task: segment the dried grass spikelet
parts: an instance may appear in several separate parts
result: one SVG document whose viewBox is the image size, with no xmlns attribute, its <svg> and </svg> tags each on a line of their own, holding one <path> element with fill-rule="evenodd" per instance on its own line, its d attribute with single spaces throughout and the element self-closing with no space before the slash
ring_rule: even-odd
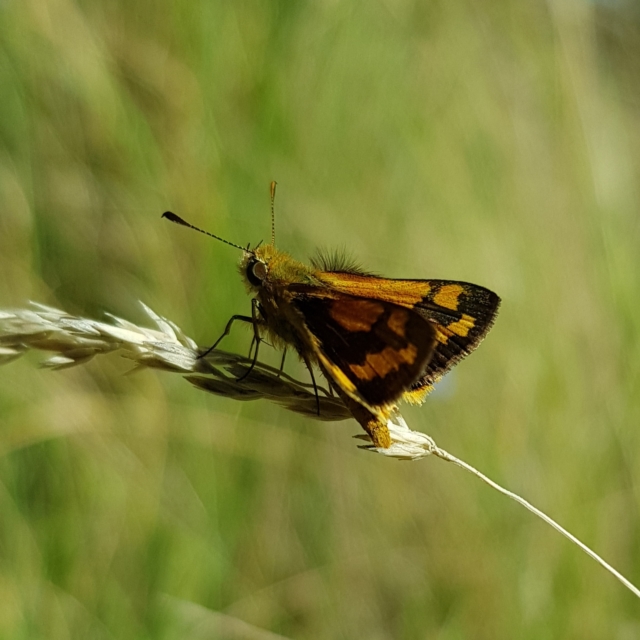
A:
<svg viewBox="0 0 640 640">
<path fill-rule="evenodd" d="M 429 438 L 423 434 L 413 435 L 395 409 L 374 417 L 352 401 L 334 396 L 320 386 L 317 399 L 311 384 L 305 384 L 274 368 L 258 361 L 249 376 L 242 378 L 252 364 L 248 358 L 216 349 L 201 358 L 196 343 L 174 323 L 160 316 L 143 304 L 142 308 L 155 325 L 153 329 L 140 326 L 109 314 L 110 323 L 74 316 L 53 307 L 33 303 L 29 309 L 0 310 L 0 364 L 8 363 L 30 350 L 41 350 L 55 353 L 41 364 L 45 367 L 56 370 L 83 364 L 100 354 L 116 352 L 134 362 L 137 368 L 149 367 L 182 374 L 197 388 L 217 395 L 244 401 L 265 399 L 313 419 L 337 421 L 355 417 L 368 433 L 357 436 L 370 444 L 362 447 L 404 459 L 420 458 L 431 453 L 431 447 L 416 446 L 416 438 Z"/>
</svg>

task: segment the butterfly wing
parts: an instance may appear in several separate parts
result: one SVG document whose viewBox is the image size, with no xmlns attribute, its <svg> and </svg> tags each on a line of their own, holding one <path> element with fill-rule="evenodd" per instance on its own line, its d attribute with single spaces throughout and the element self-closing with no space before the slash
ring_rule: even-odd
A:
<svg viewBox="0 0 640 640">
<path fill-rule="evenodd" d="M 415 402 L 421 402 L 434 384 L 462 359 L 476 349 L 494 323 L 500 303 L 500 298 L 493 292 L 483 287 L 469 283 L 438 280 L 430 280 L 431 290 L 415 308 L 425 318 L 435 324 L 437 344 L 432 358 L 428 363 L 420 379 L 413 384 L 406 399 Z"/>
<path fill-rule="evenodd" d="M 290 288 L 291 304 L 301 317 L 308 339 L 320 364 L 340 388 L 353 398 L 373 407 L 389 404 L 396 400 L 421 377 L 437 345 L 435 327 L 419 313 L 409 308 L 381 299 L 371 300 L 321 288 L 294 285 Z"/>
<path fill-rule="evenodd" d="M 435 332 L 436 344 L 431 358 L 426 362 L 420 377 L 409 385 L 404 398 L 411 402 L 421 402 L 434 384 L 456 364 L 477 347 L 493 324 L 501 299 L 490 290 L 471 283 L 441 280 L 397 280 L 344 272 L 323 272 L 318 275 L 323 282 L 336 291 L 410 308 L 431 324 Z"/>
</svg>

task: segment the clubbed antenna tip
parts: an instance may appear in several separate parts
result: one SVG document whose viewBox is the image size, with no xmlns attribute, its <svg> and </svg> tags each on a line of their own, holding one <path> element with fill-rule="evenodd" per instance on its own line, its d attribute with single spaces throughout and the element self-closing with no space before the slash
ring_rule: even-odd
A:
<svg viewBox="0 0 640 640">
<path fill-rule="evenodd" d="M 172 212 L 170 211 L 165 211 L 161 217 L 169 220 L 169 221 L 189 227 L 190 225 L 184 220 Z"/>
</svg>

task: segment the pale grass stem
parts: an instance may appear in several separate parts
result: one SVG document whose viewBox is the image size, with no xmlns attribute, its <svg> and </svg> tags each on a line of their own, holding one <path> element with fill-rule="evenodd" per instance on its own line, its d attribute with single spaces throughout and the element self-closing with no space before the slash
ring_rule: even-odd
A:
<svg viewBox="0 0 640 640">
<path fill-rule="evenodd" d="M 263 363 L 257 363 L 250 376 L 241 378 L 251 365 L 251 359 L 216 349 L 200 359 L 196 343 L 182 332 L 176 324 L 158 315 L 143 304 L 143 309 L 157 327 L 150 329 L 113 316 L 110 324 L 75 316 L 48 306 L 33 303 L 29 309 L 0 310 L 0 364 L 8 363 L 30 350 L 50 351 L 55 354 L 43 362 L 43 366 L 53 369 L 60 369 L 84 363 L 97 355 L 116 351 L 133 362 L 136 368 L 150 367 L 183 374 L 196 387 L 214 394 L 241 400 L 266 399 L 310 418 L 330 421 L 347 420 L 351 415 L 340 399 L 319 388 L 320 416 L 317 412 L 317 400 L 310 384 L 304 384 Z M 640 599 L 640 590 L 596 553 L 547 515 L 516 494 L 502 487 L 471 466 L 440 448 L 430 436 L 410 429 L 397 409 L 386 422 L 392 440 L 388 448 L 374 447 L 365 433 L 355 436 L 370 443 L 362 448 L 402 460 L 415 460 L 433 455 L 458 466 L 473 474 L 496 490 L 520 504 L 564 536 L 607 570 Z"/>
</svg>

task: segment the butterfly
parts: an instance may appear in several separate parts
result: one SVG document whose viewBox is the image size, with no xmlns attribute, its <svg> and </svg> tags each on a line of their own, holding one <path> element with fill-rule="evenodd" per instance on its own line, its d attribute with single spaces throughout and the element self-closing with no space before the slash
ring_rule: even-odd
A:
<svg viewBox="0 0 640 640">
<path fill-rule="evenodd" d="M 493 324 L 500 304 L 500 298 L 487 288 L 466 282 L 434 280 L 389 279 L 366 272 L 338 256 L 316 258 L 308 266 L 275 247 L 275 228 L 273 210 L 276 183 L 271 183 L 272 220 L 272 243 L 244 248 L 193 226 L 172 212 L 164 212 L 163 217 L 206 234 L 242 250 L 240 271 L 252 299 L 252 316 L 232 316 L 221 338 L 229 333 L 234 321 L 244 321 L 253 325 L 256 348 L 255 359 L 260 341 L 267 339 L 276 347 L 293 349 L 307 366 L 314 382 L 313 367 L 318 367 L 377 445 L 387 445 L 390 441 L 376 416 L 402 399 L 415 404 L 423 402 L 430 390 L 450 369 L 479 345 Z"/>
</svg>

